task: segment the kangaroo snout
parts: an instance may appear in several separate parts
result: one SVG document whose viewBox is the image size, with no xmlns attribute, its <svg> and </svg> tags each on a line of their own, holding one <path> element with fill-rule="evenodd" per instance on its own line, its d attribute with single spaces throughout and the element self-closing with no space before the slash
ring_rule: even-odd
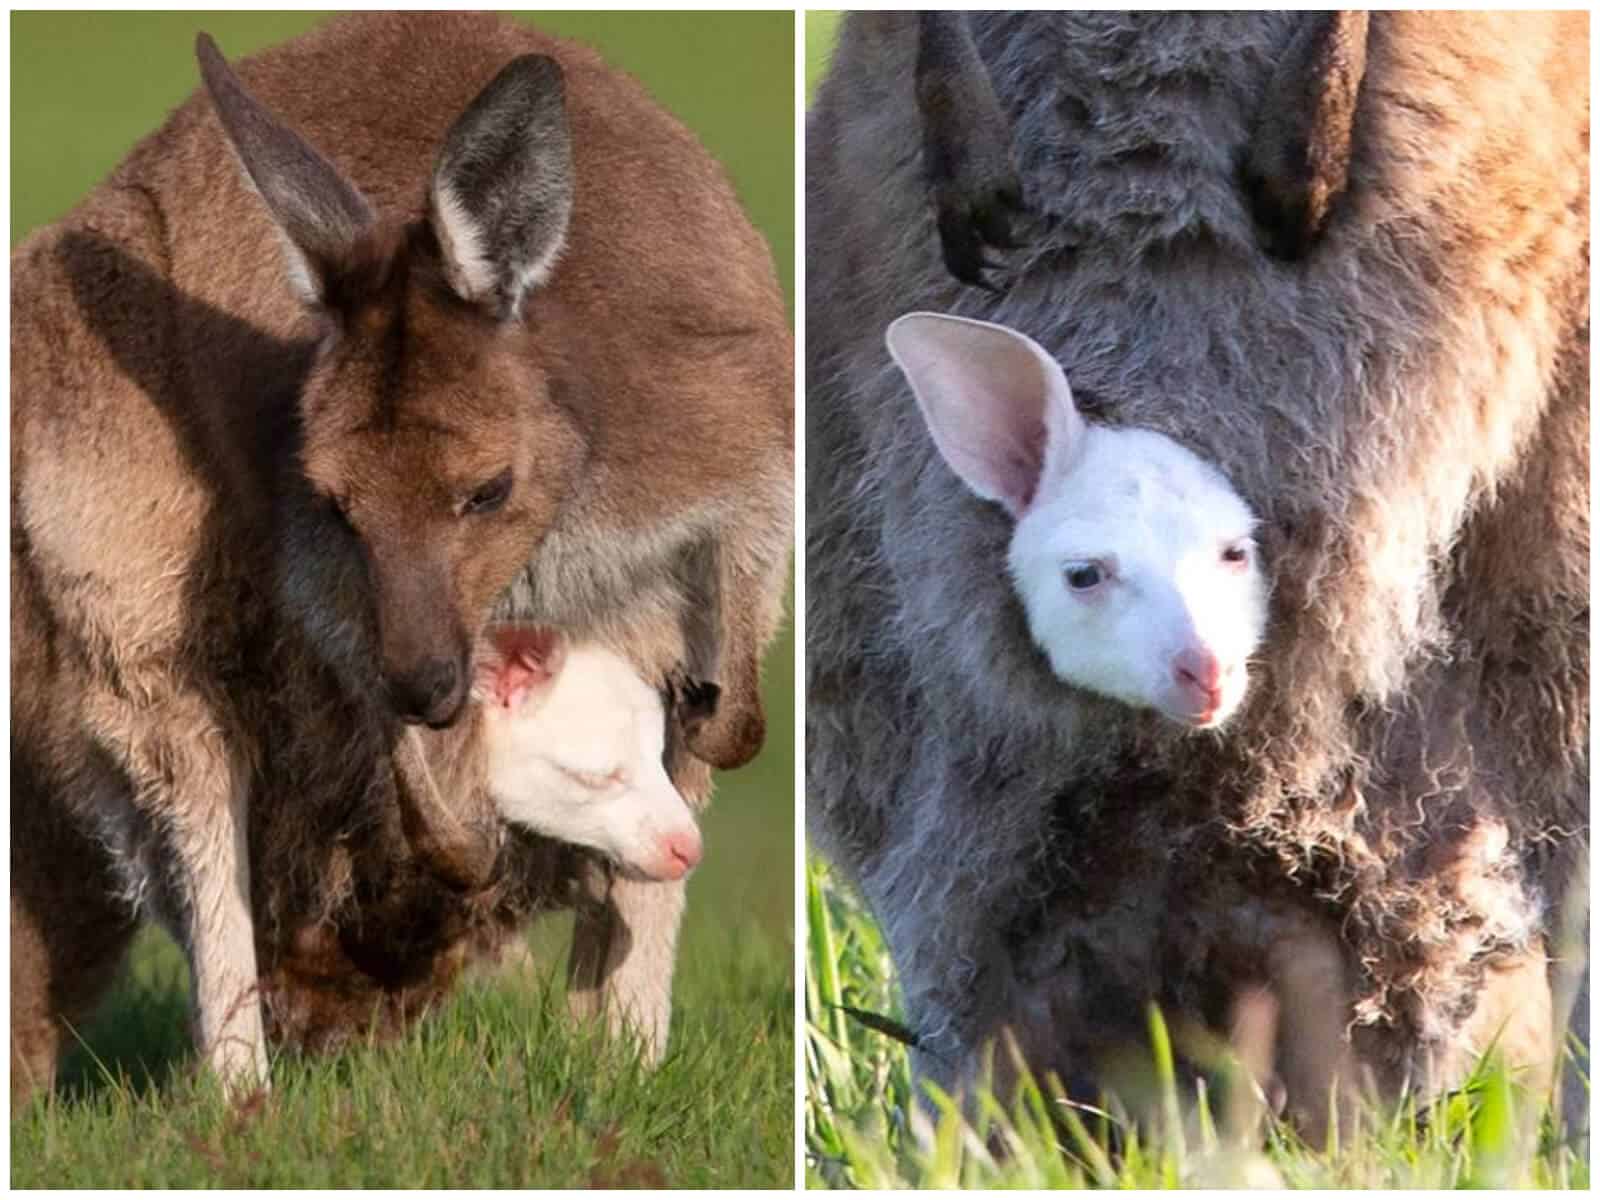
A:
<svg viewBox="0 0 1600 1200">
<path fill-rule="evenodd" d="M 1172 679 L 1182 712 L 1182 718 L 1201 728 L 1211 727 L 1226 719 L 1237 705 L 1243 693 L 1242 663 L 1223 663 L 1213 651 L 1206 647 L 1192 646 L 1179 652 L 1172 661 Z"/>
<path fill-rule="evenodd" d="M 1181 689 L 1190 694 L 1215 697 L 1220 696 L 1222 679 L 1224 672 L 1216 655 L 1207 649 L 1191 647 L 1179 652 L 1174 661 L 1174 679 Z"/>
<path fill-rule="evenodd" d="M 468 696 L 467 673 L 462 664 L 455 658 L 436 657 L 425 660 L 418 666 L 408 671 L 390 674 L 387 680 L 388 700 L 395 714 L 407 724 L 425 724 L 437 730 L 452 725 L 462 712 Z"/>
<path fill-rule="evenodd" d="M 686 831 L 676 832 L 665 835 L 659 843 L 657 865 L 651 873 L 660 879 L 675 880 L 682 878 L 699 863 L 702 853 L 702 843 L 698 831 L 692 828 Z"/>
</svg>

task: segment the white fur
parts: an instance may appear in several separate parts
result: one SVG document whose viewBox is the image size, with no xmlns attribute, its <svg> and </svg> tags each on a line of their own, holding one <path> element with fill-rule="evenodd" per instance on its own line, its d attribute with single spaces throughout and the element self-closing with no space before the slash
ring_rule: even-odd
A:
<svg viewBox="0 0 1600 1200">
<path fill-rule="evenodd" d="M 568 1006 L 575 1017 L 586 1020 L 602 1016 L 613 1035 L 633 1037 L 646 1064 L 657 1064 L 666 1053 L 671 1015 L 671 990 L 678 930 L 685 904 L 685 881 L 641 881 L 620 876 L 608 882 L 603 913 L 597 921 L 580 914 L 573 940 L 573 968 L 569 978 Z"/>
<path fill-rule="evenodd" d="M 699 859 L 700 837 L 691 812 L 663 765 L 665 714 L 662 698 L 625 659 L 597 645 L 577 645 L 556 656 L 547 676 L 504 697 L 482 693 L 490 791 L 504 819 L 551 837 L 602 851 L 631 876 L 648 879 L 680 879 Z"/>
<path fill-rule="evenodd" d="M 190 899 L 193 909 L 190 933 L 198 1043 L 212 1069 L 230 1088 L 239 1091 L 269 1087 L 268 1059 L 257 987 L 257 967 L 250 899 L 250 869 L 246 836 L 248 801 L 244 787 L 232 787 L 226 816 L 193 831 L 181 828 L 174 832 L 184 848 L 184 859 L 205 867 L 195 871 Z"/>
<path fill-rule="evenodd" d="M 484 234 L 450 185 L 440 180 L 434 184 L 435 229 L 443 249 L 447 273 L 452 287 L 463 299 L 474 303 L 481 302 L 492 294 L 499 280 L 500 267 L 489 255 Z M 565 228 L 532 262 L 514 266 L 510 289 L 513 313 L 517 312 L 525 295 L 547 281 L 565 247 Z"/>
<path fill-rule="evenodd" d="M 450 186 L 442 182 L 436 182 L 434 192 L 435 229 L 440 240 L 451 285 L 464 300 L 474 303 L 490 294 L 497 283 L 497 269 L 485 251 L 480 230 Z"/>
<path fill-rule="evenodd" d="M 1266 616 L 1266 588 L 1251 535 L 1257 519 L 1219 471 L 1168 437 L 1148 430 L 1096 426 L 1081 420 L 1060 366 L 1032 340 L 1003 326 L 921 312 L 897 319 L 886 334 L 890 352 L 911 384 L 937 446 L 946 461 L 976 494 L 1004 505 L 1016 521 L 1007 561 L 1034 639 L 1063 681 L 1195 727 L 1216 727 L 1237 709 L 1247 689 L 1247 660 L 1262 640 Z M 1074 589 L 1068 575 L 1086 565 L 1102 576 L 1101 584 Z"/>
</svg>

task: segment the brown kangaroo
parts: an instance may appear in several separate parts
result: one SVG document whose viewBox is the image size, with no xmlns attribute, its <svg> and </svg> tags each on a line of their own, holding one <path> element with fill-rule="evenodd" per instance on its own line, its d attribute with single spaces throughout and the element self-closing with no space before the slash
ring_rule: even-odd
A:
<svg viewBox="0 0 1600 1200">
<path fill-rule="evenodd" d="M 492 17 L 416 13 L 346 17 L 231 70 L 207 37 L 197 45 L 208 97 L 191 97 L 67 218 L 25 240 L 12 257 L 12 973 L 14 1094 L 50 1079 L 64 1035 L 109 981 L 144 910 L 175 932 L 193 968 L 197 1042 L 210 1065 L 235 1085 L 266 1079 L 248 839 L 262 798 L 278 807 L 359 792 L 393 796 L 408 845 L 445 884 L 481 886 L 498 857 L 494 840 L 435 796 L 411 750 L 464 713 L 473 641 L 494 610 L 615 639 L 642 596 L 674 600 L 693 688 L 717 699 L 683 724 L 687 752 L 718 767 L 747 761 L 763 740 L 757 661 L 777 626 L 792 529 L 792 346 L 769 255 L 706 152 L 632 82 L 584 49 Z M 281 730 L 322 756 L 283 751 Z"/>
</svg>

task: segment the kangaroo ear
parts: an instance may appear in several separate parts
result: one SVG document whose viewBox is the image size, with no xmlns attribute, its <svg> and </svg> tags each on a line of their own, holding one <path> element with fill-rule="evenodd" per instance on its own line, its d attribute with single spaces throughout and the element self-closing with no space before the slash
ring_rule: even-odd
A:
<svg viewBox="0 0 1600 1200">
<path fill-rule="evenodd" d="M 912 313 L 895 320 L 885 335 L 890 353 L 911 386 L 938 451 L 958 476 L 980 497 L 1001 503 L 1014 518 L 1020 518 L 1032 503 L 1047 472 L 1064 469 L 1084 430 L 1061 366 L 1032 339 L 1001 325 L 929 313 Z"/>
<path fill-rule="evenodd" d="M 503 319 L 515 319 L 528 292 L 546 279 L 565 243 L 573 202 L 573 171 L 561 68 L 552 58 L 531 54 L 509 62 L 467 108 L 448 132 L 435 167 L 430 196 L 430 221 L 442 249 L 450 285 L 465 300 L 485 306 Z"/>
<path fill-rule="evenodd" d="M 365 197 L 317 150 L 282 123 L 248 93 L 209 35 L 201 32 L 196 39 L 196 53 L 205 86 L 244 172 L 284 235 L 291 284 L 307 304 L 321 305 L 328 301 L 330 288 L 353 258 L 358 245 L 375 230 L 375 215 Z"/>
<path fill-rule="evenodd" d="M 483 702 L 510 709 L 519 708 L 531 698 L 541 698 L 552 687 L 562 668 L 566 654 L 566 640 L 556 631 L 547 627 L 503 623 L 488 630 L 476 664 L 475 692 Z"/>
<path fill-rule="evenodd" d="M 1280 58 L 1240 165 L 1240 175 L 1266 250 L 1275 256 L 1292 260 L 1308 254 L 1326 227 L 1333 209 L 1348 188 L 1359 93 L 1365 70 L 1370 14 L 1361 10 L 1342 10 L 1310 18 Z"/>
</svg>

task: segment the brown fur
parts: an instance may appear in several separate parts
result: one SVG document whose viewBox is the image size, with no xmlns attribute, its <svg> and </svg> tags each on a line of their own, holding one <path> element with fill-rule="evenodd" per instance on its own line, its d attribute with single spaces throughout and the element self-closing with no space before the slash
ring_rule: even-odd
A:
<svg viewBox="0 0 1600 1200">
<path fill-rule="evenodd" d="M 629 627 L 670 624 L 691 660 L 676 668 L 720 686 L 721 706 L 696 725 L 692 751 L 722 765 L 746 760 L 761 743 L 757 661 L 777 622 L 789 540 L 792 407 L 789 334 L 768 254 L 705 151 L 633 83 L 584 49 L 489 16 L 394 14 L 347 17 L 238 67 L 245 88 L 325 155 L 371 206 L 375 228 L 316 263 L 328 272 L 323 306 L 309 310 L 289 288 L 281 235 L 243 176 L 207 96 L 192 97 L 67 218 L 25 240 L 12 257 L 13 917 L 13 1080 L 44 1082 L 61 1036 L 113 973 L 137 914 L 154 911 L 194 953 L 199 891 L 251 892 L 269 1015 L 281 1032 L 309 1043 L 351 1026 L 360 1000 L 318 1012 L 308 995 L 386 992 L 407 1015 L 447 981 L 485 911 L 526 915 L 580 873 L 549 849 L 507 852 L 477 790 L 446 781 L 438 795 L 479 831 L 499 874 L 466 894 L 440 880 L 401 826 L 437 781 L 395 750 L 400 731 L 383 702 L 386 670 L 411 655 L 460 651 L 520 570 L 519 614 L 629 643 Z M 451 294 L 426 220 L 429 171 L 446 129 L 505 62 L 535 52 L 560 62 L 576 187 L 564 254 L 517 321 L 497 323 Z M 448 503 L 511 455 L 518 483 L 503 511 L 459 528 L 446 518 Z M 710 773 L 684 755 L 678 776 L 703 797 Z M 251 875 L 238 855 L 248 812 Z"/>
<path fill-rule="evenodd" d="M 1241 165 L 1241 177 L 1269 251 L 1293 259 L 1307 252 L 1322 232 L 1334 206 L 1347 187 L 1358 92 L 1365 72 L 1369 14 L 1356 9 L 1329 13 L 1304 25 L 1288 48 L 1262 102 L 1258 120 Z"/>
</svg>

